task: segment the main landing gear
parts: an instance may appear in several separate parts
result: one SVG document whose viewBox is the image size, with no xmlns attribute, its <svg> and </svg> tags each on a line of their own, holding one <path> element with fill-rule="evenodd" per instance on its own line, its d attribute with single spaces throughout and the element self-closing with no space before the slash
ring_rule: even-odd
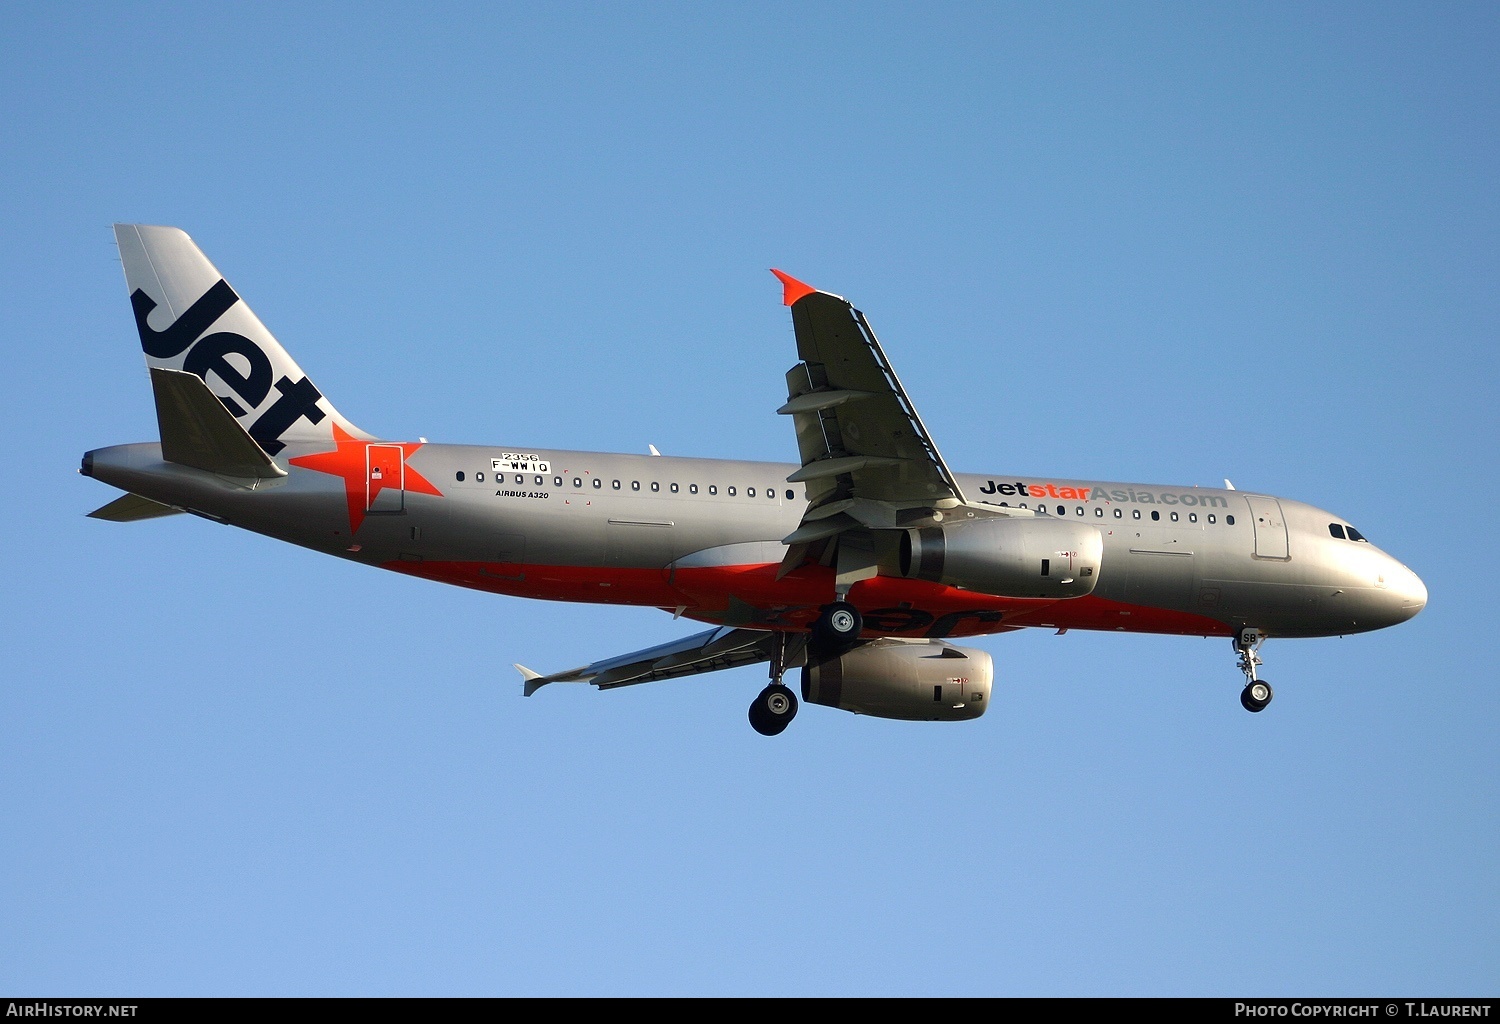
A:
<svg viewBox="0 0 1500 1024">
<path fill-rule="evenodd" d="M 785 730 L 795 716 L 798 708 L 798 701 L 792 690 L 784 685 L 777 679 L 759 693 L 749 708 L 749 722 L 756 732 L 766 736 L 778 735 Z"/>
<path fill-rule="evenodd" d="M 854 644 L 862 632 L 863 627 L 862 616 L 854 605 L 844 600 L 840 600 L 823 607 L 818 618 L 813 625 L 809 645 L 810 658 L 820 661 L 841 654 Z"/>
<path fill-rule="evenodd" d="M 1273 690 L 1268 683 L 1257 678 L 1256 667 L 1263 663 L 1257 652 L 1266 635 L 1259 629 L 1248 627 L 1241 629 L 1236 635 L 1233 642 L 1238 655 L 1238 666 L 1248 681 L 1240 696 L 1242 707 L 1255 714 L 1261 711 L 1273 700 Z"/>
<path fill-rule="evenodd" d="M 749 709 L 749 722 L 756 732 L 766 736 L 778 735 L 785 730 L 797 713 L 798 701 L 792 690 L 782 684 L 781 679 L 786 668 L 787 634 L 778 632 L 770 661 L 771 682 L 753 701 Z"/>
<path fill-rule="evenodd" d="M 770 684 L 758 694 L 750 706 L 748 715 L 751 726 L 761 735 L 774 736 L 785 730 L 797 713 L 798 701 L 793 691 L 780 682 L 787 666 L 787 635 L 779 633 L 770 660 Z M 807 649 L 808 661 L 821 661 L 841 654 L 856 642 L 863 628 L 862 616 L 853 604 L 840 600 L 823 607 L 813 626 Z"/>
</svg>

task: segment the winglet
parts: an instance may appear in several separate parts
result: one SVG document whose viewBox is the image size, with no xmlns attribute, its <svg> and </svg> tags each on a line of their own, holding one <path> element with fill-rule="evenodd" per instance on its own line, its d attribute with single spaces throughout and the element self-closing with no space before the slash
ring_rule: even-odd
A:
<svg viewBox="0 0 1500 1024">
<path fill-rule="evenodd" d="M 546 682 L 534 682 L 543 678 L 541 674 L 519 664 L 513 665 L 521 674 L 524 681 L 523 696 L 528 697 L 534 694 Z"/>
<path fill-rule="evenodd" d="M 818 290 L 804 283 L 773 267 L 771 271 L 784 285 L 784 304 L 789 307 L 793 305 L 802 298 Z"/>
</svg>

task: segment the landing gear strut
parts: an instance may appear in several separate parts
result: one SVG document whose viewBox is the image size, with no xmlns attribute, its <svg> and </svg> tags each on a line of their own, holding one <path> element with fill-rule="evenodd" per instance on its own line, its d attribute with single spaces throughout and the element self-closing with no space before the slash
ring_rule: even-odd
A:
<svg viewBox="0 0 1500 1024">
<path fill-rule="evenodd" d="M 779 632 L 770 661 L 771 682 L 755 699 L 750 706 L 748 715 L 751 726 L 761 735 L 774 736 L 785 730 L 797 713 L 798 702 L 794 692 L 780 682 L 786 666 L 786 635 Z"/>
<path fill-rule="evenodd" d="M 1234 639 L 1234 646 L 1238 654 L 1238 666 L 1248 681 L 1240 696 L 1242 707 L 1255 714 L 1261 711 L 1273 700 L 1273 690 L 1268 683 L 1257 678 L 1256 667 L 1262 663 L 1258 650 L 1266 635 L 1257 628 L 1247 627 L 1241 629 Z"/>
</svg>

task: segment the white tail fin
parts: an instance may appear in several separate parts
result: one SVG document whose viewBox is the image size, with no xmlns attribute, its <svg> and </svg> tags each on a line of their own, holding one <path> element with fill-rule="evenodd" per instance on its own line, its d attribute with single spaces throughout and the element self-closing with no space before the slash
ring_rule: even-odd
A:
<svg viewBox="0 0 1500 1024">
<path fill-rule="evenodd" d="M 334 421 L 354 437 L 369 437 L 336 411 L 186 233 L 171 227 L 117 224 L 114 228 L 139 333 L 148 367 L 184 371 L 200 377 L 266 453 L 275 456 L 290 442 L 332 441 Z"/>
</svg>

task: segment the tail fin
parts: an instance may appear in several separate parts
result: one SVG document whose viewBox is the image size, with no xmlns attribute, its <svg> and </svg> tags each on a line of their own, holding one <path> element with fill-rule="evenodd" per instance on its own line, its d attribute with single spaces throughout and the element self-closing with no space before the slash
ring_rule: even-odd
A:
<svg viewBox="0 0 1500 1024">
<path fill-rule="evenodd" d="M 117 224 L 114 228 L 139 333 L 149 368 L 191 372 L 202 379 L 261 449 L 274 457 L 290 442 L 332 442 L 335 421 L 351 435 L 370 438 L 337 412 L 185 232 L 171 227 Z"/>
</svg>

